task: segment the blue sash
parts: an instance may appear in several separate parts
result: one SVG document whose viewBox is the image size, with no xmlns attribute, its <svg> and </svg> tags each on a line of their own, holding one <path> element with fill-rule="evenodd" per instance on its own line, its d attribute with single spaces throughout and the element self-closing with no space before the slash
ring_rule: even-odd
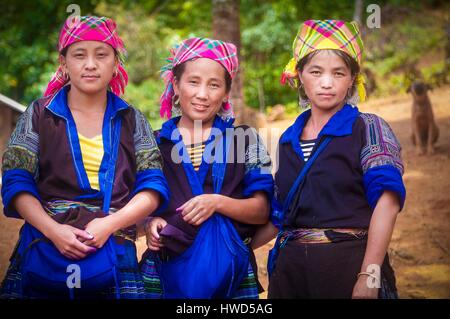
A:
<svg viewBox="0 0 450 319">
<path fill-rule="evenodd" d="M 192 299 L 231 298 L 235 293 L 248 271 L 249 255 L 249 250 L 240 237 L 230 219 L 218 213 L 214 213 L 211 217 L 202 224 L 192 245 L 180 255 L 168 261 L 160 262 L 160 273 L 163 290 L 164 298 L 188 298 Z M 228 152 L 233 136 L 226 137 L 226 133 L 215 137 L 215 157 L 212 166 L 212 174 L 215 193 L 220 193 L 224 178 Z M 176 145 L 183 159 L 183 167 L 187 176 L 194 196 L 203 195 L 203 181 L 200 180 L 191 163 L 185 146 L 180 140 Z"/>
</svg>

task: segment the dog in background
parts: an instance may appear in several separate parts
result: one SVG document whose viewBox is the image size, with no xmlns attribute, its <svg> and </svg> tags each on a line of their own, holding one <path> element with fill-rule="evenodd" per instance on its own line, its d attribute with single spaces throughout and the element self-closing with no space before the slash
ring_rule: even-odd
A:
<svg viewBox="0 0 450 319">
<path fill-rule="evenodd" d="M 418 155 L 427 154 L 434 154 L 434 147 L 439 135 L 439 130 L 435 122 L 431 103 L 427 93 L 430 88 L 428 85 L 420 81 L 414 81 L 409 88 L 407 92 L 411 93 L 413 98 L 412 113 L 412 142 L 416 147 Z"/>
</svg>

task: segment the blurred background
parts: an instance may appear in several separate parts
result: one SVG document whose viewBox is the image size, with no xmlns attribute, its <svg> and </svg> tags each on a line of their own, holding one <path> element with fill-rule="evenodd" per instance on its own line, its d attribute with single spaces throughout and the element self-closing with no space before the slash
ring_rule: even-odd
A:
<svg viewBox="0 0 450 319">
<path fill-rule="evenodd" d="M 400 298 L 450 298 L 450 156 L 450 3 L 444 0 L 409 1 L 405 0 L 366 1 L 360 0 L 339 1 L 263 0 L 191 0 L 157 1 L 153 0 L 123 1 L 90 0 L 52 1 L 26 1 L 0 0 L 0 138 L 1 154 L 20 111 L 41 95 L 58 64 L 57 39 L 63 21 L 79 7 L 81 15 L 103 15 L 114 19 L 128 52 L 125 64 L 130 80 L 125 95 L 126 100 L 144 112 L 155 130 L 160 128 L 163 120 L 159 118 L 159 99 L 164 83 L 159 77 L 159 70 L 166 62 L 170 48 L 182 39 L 193 36 L 211 37 L 233 42 L 239 47 L 241 67 L 238 78 L 233 82 L 232 97 L 238 122 L 244 122 L 260 129 L 269 129 L 269 133 L 263 136 L 270 145 L 269 150 L 274 155 L 279 134 L 292 123 L 299 112 L 296 91 L 279 83 L 281 72 L 292 55 L 292 43 L 301 23 L 308 19 L 338 19 L 359 21 L 365 46 L 363 71 L 369 100 L 359 106 L 362 111 L 375 113 L 386 119 L 393 128 L 403 147 L 402 155 L 405 162 L 405 180 L 408 192 L 406 205 L 398 220 L 389 251 L 397 274 Z M 406 92 L 412 83 L 417 80 L 424 82 L 431 88 L 428 92 L 433 108 L 436 122 L 441 132 L 435 154 L 418 156 L 410 141 L 412 96 Z M 10 255 L 17 239 L 17 231 L 22 222 L 0 216 L 0 278 L 4 276 Z M 260 280 L 267 287 L 266 262 L 269 244 L 257 251 Z M 142 237 L 138 243 L 141 254 L 146 245 Z"/>
</svg>

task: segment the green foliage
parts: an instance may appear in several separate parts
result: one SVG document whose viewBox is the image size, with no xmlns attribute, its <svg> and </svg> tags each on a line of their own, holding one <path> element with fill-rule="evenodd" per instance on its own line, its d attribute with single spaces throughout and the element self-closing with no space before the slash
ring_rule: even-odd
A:
<svg viewBox="0 0 450 319">
<path fill-rule="evenodd" d="M 171 47 L 182 39 L 193 36 L 211 37 L 212 31 L 212 1 L 196 0 L 124 0 L 78 0 L 83 15 L 92 14 L 110 16 L 117 22 L 120 36 L 124 39 L 128 53 L 125 65 L 131 79 L 124 96 L 129 102 L 143 111 L 150 119 L 154 128 L 159 128 L 162 121 L 159 117 L 159 98 L 164 87 L 163 82 L 159 77 L 159 70 L 165 64 Z M 292 43 L 300 25 L 305 19 L 337 19 L 352 20 L 355 1 L 257 0 L 240 0 L 241 45 L 241 70 L 243 74 L 245 103 L 259 109 L 261 102 L 267 107 L 277 104 L 286 104 L 286 114 L 298 114 L 297 92 L 287 86 L 282 86 L 279 81 L 282 71 L 292 54 Z M 377 2 L 382 8 L 382 28 L 365 30 L 365 67 L 371 70 L 377 80 L 378 88 L 374 95 L 392 94 L 404 90 L 407 84 L 407 74 L 412 65 L 417 67 L 427 81 L 435 81 L 446 70 L 442 60 L 422 65 L 429 55 L 441 57 L 447 40 L 444 32 L 445 14 L 449 6 L 442 1 L 428 0 L 424 2 L 412 2 L 405 0 L 382 0 Z M 59 29 L 66 17 L 71 14 L 65 11 L 70 0 L 57 2 L 48 0 L 37 1 L 25 0 L 18 4 L 11 0 L 2 1 L 2 18 L 0 22 L 0 92 L 26 104 L 41 95 L 58 64 L 56 46 Z M 365 0 L 364 7 L 373 2 Z"/>
</svg>

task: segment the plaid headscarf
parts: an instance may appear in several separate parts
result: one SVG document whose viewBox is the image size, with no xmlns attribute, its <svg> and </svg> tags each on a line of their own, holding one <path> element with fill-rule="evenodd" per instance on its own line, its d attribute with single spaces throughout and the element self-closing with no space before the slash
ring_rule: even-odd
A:
<svg viewBox="0 0 450 319">
<path fill-rule="evenodd" d="M 166 87 L 160 99 L 160 115 L 162 118 L 165 116 L 170 119 L 172 115 L 172 99 L 175 93 L 173 87 L 174 75 L 172 71 L 174 67 L 192 59 L 201 58 L 208 58 L 221 64 L 233 79 L 238 70 L 238 60 L 236 48 L 234 44 L 206 38 L 201 38 L 195 37 L 183 41 L 170 50 L 170 56 L 167 60 L 169 63 L 161 69 L 161 76 L 164 80 Z M 223 109 L 226 113 L 221 117 L 233 117 L 231 103 L 228 101 L 223 105 Z"/>
<path fill-rule="evenodd" d="M 361 67 L 363 47 L 363 44 L 358 26 L 356 22 L 346 22 L 338 20 L 308 20 L 302 24 L 293 43 L 293 57 L 286 66 L 282 74 L 281 83 L 288 81 L 291 86 L 298 86 L 298 73 L 296 69 L 297 62 L 310 53 L 319 50 L 326 50 L 330 49 L 343 51 L 356 60 Z M 364 79 L 360 73 L 355 80 L 360 100 L 363 102 L 366 96 L 364 85 Z"/>
<path fill-rule="evenodd" d="M 119 60 L 117 72 L 110 81 L 109 86 L 112 92 L 119 96 L 123 94 L 128 81 L 128 76 L 123 66 L 123 62 L 126 51 L 123 42 L 118 35 L 116 24 L 113 20 L 105 17 L 87 16 L 69 17 L 65 22 L 60 32 L 58 47 L 60 53 L 71 44 L 82 41 L 98 41 L 106 43 L 113 47 L 119 58 Z M 43 96 L 48 96 L 55 93 L 70 81 L 64 77 L 61 66 L 59 66 L 49 83 Z"/>
</svg>

